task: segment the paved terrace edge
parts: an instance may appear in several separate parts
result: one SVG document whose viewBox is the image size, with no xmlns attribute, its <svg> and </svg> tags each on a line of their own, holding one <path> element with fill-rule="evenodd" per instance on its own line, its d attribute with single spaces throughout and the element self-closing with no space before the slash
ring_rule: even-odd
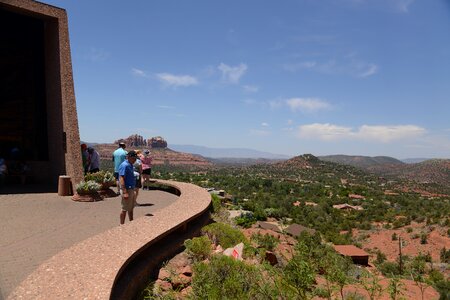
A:
<svg viewBox="0 0 450 300">
<path fill-rule="evenodd" d="M 211 198 L 208 192 L 202 188 L 192 184 L 170 181 L 156 180 L 157 183 L 177 189 L 180 193 L 179 199 L 172 204 L 154 213 L 154 216 L 142 217 L 89 238 L 62 251 L 43 263 L 18 286 L 14 290 L 7 299 L 110 299 L 112 290 L 117 277 L 134 256 L 153 243 L 162 239 L 170 233 L 191 221 L 204 215 L 209 209 Z"/>
</svg>

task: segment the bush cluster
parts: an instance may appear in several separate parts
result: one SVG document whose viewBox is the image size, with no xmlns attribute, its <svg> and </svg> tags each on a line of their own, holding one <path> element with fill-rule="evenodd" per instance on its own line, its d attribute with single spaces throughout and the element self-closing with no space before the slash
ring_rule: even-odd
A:
<svg viewBox="0 0 450 300">
<path fill-rule="evenodd" d="M 221 223 L 212 223 L 202 228 L 202 233 L 207 235 L 211 241 L 215 244 L 220 245 L 225 249 L 236 245 L 242 242 L 245 243 L 249 243 L 245 237 L 242 232 L 238 229 L 236 229 L 227 224 Z"/>
</svg>

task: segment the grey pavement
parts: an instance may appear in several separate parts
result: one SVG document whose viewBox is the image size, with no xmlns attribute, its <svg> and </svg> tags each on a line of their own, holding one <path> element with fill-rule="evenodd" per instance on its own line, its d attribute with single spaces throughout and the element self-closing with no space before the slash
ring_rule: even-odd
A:
<svg viewBox="0 0 450 300">
<path fill-rule="evenodd" d="M 70 197 L 61 197 L 54 193 L 43 193 L 41 194 L 24 194 L 0 195 L 0 300 L 5 298 L 18 285 L 43 262 L 59 252 L 85 239 L 119 225 L 120 203 L 120 197 L 106 198 L 102 201 L 94 202 L 73 202 Z M 140 191 L 138 202 L 145 205 L 134 208 L 135 219 L 141 217 L 150 217 L 162 208 L 175 202 L 178 197 L 169 193 L 161 191 Z"/>
</svg>

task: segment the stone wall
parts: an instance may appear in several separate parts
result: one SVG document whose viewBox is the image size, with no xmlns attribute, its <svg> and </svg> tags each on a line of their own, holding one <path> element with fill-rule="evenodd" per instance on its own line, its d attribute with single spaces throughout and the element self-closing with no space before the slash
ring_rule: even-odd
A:
<svg viewBox="0 0 450 300">
<path fill-rule="evenodd" d="M 132 299 L 148 283 L 148 279 L 157 274 L 160 266 L 171 255 L 179 250 L 184 239 L 193 237 L 204 224 L 209 221 L 209 207 L 211 203 L 211 197 L 205 189 L 186 183 L 158 180 L 157 183 L 170 187 L 179 193 L 179 199 L 174 203 L 160 210 L 152 218 L 143 217 L 114 228 L 79 243 L 59 253 L 42 264 L 31 274 L 9 295 L 8 299 Z"/>
</svg>

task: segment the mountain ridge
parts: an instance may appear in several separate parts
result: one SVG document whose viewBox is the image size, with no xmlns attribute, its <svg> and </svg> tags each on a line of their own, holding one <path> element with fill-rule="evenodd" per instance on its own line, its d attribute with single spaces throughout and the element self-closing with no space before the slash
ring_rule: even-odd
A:
<svg viewBox="0 0 450 300">
<path fill-rule="evenodd" d="M 204 157 L 215 158 L 217 159 L 222 158 L 240 158 L 261 159 L 259 158 L 268 159 L 287 159 L 291 158 L 291 156 L 280 154 L 276 154 L 257 150 L 248 148 L 215 148 L 204 146 L 193 145 L 189 145 L 171 144 L 170 148 L 176 151 L 200 155 Z"/>
</svg>

